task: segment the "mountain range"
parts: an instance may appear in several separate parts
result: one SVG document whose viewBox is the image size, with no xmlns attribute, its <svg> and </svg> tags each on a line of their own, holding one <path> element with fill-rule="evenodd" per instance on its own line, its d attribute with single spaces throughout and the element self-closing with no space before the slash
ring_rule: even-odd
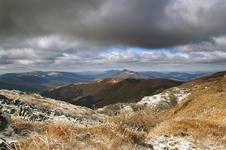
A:
<svg viewBox="0 0 226 150">
<path fill-rule="evenodd" d="M 14 89 L 29 92 L 42 92 L 54 87 L 68 84 L 76 82 L 88 82 L 92 80 L 93 80 L 93 78 L 89 76 L 81 75 L 75 73 L 63 72 L 59 72 L 53 71 L 47 72 L 35 71 L 35 72 L 15 73 L 9 73 L 1 75 L 0 76 L 0 89 Z"/>
<path fill-rule="evenodd" d="M 45 72 L 41 71 L 30 72 L 20 73 L 9 73 L 1 75 L 0 76 L 0 89 L 14 89 L 23 91 L 28 92 L 36 92 L 41 93 L 50 89 L 74 83 L 88 83 L 93 81 L 105 79 L 110 78 L 116 78 L 124 79 L 128 78 L 135 79 L 147 79 L 162 78 L 175 80 L 182 81 L 186 81 L 199 77 L 209 74 L 208 72 L 197 72 L 189 73 L 171 72 L 167 73 L 157 72 L 137 72 L 124 69 L 126 70 L 112 70 L 101 72 L 83 72 L 73 73 L 69 72 L 49 71 Z"/>
</svg>

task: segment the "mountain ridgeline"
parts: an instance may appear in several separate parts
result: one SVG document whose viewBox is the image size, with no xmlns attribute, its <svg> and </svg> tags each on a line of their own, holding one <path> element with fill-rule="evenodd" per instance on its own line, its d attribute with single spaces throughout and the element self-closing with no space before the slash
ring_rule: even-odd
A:
<svg viewBox="0 0 226 150">
<path fill-rule="evenodd" d="M 120 71 L 118 70 L 112 70 L 104 72 L 88 73 L 79 73 L 59 72 L 55 71 L 41 72 L 41 71 L 22 73 L 12 73 L 4 74 L 0 76 L 0 89 L 18 90 L 26 92 L 34 92 L 39 93 L 43 96 L 56 99 L 61 100 L 77 105 L 84 106 L 92 108 L 105 106 L 110 104 L 121 103 L 128 103 L 135 102 L 139 101 L 142 97 L 159 93 L 168 88 L 180 85 L 184 81 L 198 77 L 207 74 L 199 72 L 195 73 L 177 73 L 173 72 L 169 73 L 149 72 L 137 72 L 125 69 Z"/>
<path fill-rule="evenodd" d="M 166 73 L 162 72 L 152 72 L 148 71 L 144 72 L 137 72 L 124 69 L 126 70 L 111 70 L 103 72 L 79 72 L 75 73 L 69 72 L 49 71 L 43 72 L 44 71 L 39 71 L 20 73 L 9 73 L 1 75 L 0 76 L 0 89 L 18 90 L 26 92 L 34 92 L 41 93 L 57 87 L 59 86 L 63 86 L 74 83 L 89 83 L 97 80 L 110 79 L 108 78 L 123 79 L 129 79 L 127 78 L 136 79 L 150 79 L 161 78 L 182 81 L 187 81 L 208 74 L 208 72 L 195 72 L 191 73 L 171 72 Z"/>
<path fill-rule="evenodd" d="M 48 72 L 34 71 L 36 72 L 16 73 L 11 73 L 0 75 L 0 89 L 7 89 L 14 90 L 12 89 L 28 92 L 42 92 L 54 87 L 59 86 L 60 86 L 76 82 L 88 82 L 92 80 L 93 80 L 93 78 L 89 76 L 76 74 L 77 73 L 60 72 L 52 71 Z"/>
<path fill-rule="evenodd" d="M 105 106 L 110 104 L 135 102 L 139 101 L 142 97 L 159 93 L 166 89 L 171 87 L 180 85 L 182 82 L 166 79 L 140 79 L 128 78 L 124 79 L 118 78 L 119 79 L 113 78 L 108 79 L 100 80 L 91 83 L 85 84 L 73 84 L 56 88 L 43 93 L 42 95 L 47 97 L 66 101 L 73 104 L 78 105 L 89 107 L 100 107 Z"/>
</svg>

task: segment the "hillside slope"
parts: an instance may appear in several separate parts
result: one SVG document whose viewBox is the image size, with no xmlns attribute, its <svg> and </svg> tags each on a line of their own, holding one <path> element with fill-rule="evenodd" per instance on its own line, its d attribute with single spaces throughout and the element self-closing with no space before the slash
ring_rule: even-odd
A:
<svg viewBox="0 0 226 150">
<path fill-rule="evenodd" d="M 165 90 L 161 93 L 145 97 L 137 103 L 125 104 L 118 104 L 106 106 L 97 110 L 98 113 L 109 115 L 111 116 L 115 123 L 121 122 L 120 126 L 123 126 L 130 131 L 136 132 L 137 138 L 144 143 L 142 144 L 150 146 L 153 150 L 171 149 L 177 149 L 181 150 L 188 149 L 200 150 L 205 149 L 213 149 L 222 150 L 226 149 L 226 121 L 225 123 L 226 115 L 226 72 L 219 72 L 219 73 L 193 80 L 182 85 Z M 138 135 L 143 134 L 143 137 Z"/>
<path fill-rule="evenodd" d="M 149 133 L 149 137 L 150 139 L 157 134 L 161 135 L 165 134 L 172 135 L 189 137 L 189 136 L 196 140 L 200 145 L 204 145 L 202 149 L 218 149 L 222 150 L 226 148 L 226 121 L 225 123 L 226 115 L 226 72 L 220 72 L 207 77 L 202 78 L 194 80 L 181 86 L 181 88 L 185 88 L 190 90 L 190 94 L 184 101 L 168 111 L 163 113 L 167 119 L 159 125 L 156 129 Z"/>
<path fill-rule="evenodd" d="M 99 80 L 92 83 L 86 84 L 74 84 L 53 89 L 47 92 L 43 93 L 43 96 L 66 101 L 73 104 L 90 107 L 101 107 L 106 105 L 113 104 L 121 102 L 135 102 L 139 100 L 143 97 L 150 94 L 155 94 L 160 92 L 168 88 L 182 84 L 181 82 L 172 80 L 162 79 L 127 79 L 115 78 L 113 79 L 109 79 Z"/>
</svg>

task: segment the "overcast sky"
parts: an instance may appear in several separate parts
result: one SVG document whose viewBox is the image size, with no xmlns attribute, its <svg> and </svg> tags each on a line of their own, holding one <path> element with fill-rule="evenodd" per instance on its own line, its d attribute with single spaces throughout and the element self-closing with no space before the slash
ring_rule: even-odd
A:
<svg viewBox="0 0 226 150">
<path fill-rule="evenodd" d="M 125 68 L 135 70 L 174 71 L 211 71 L 226 70 L 226 0 L 0 0 L 0 72 L 11 72 L 41 70 L 85 71 L 105 70 L 114 69 L 121 69 Z"/>
</svg>

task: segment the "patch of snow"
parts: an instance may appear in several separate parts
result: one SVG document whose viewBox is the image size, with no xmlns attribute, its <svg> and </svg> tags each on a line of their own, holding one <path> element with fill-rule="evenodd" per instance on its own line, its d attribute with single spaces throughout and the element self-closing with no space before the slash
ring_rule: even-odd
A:
<svg viewBox="0 0 226 150">
<path fill-rule="evenodd" d="M 4 134 L 0 133 L 0 139 L 3 139 L 7 142 L 5 143 L 10 143 L 8 144 L 13 143 L 17 142 L 17 140 L 15 139 L 19 138 L 15 135 L 11 136 L 5 136 Z"/>
<path fill-rule="evenodd" d="M 120 81 L 117 79 L 112 79 L 111 78 L 110 83 L 118 83 Z"/>
<path fill-rule="evenodd" d="M 61 74 L 57 72 L 56 72 L 50 72 L 46 75 L 51 76 L 57 76 Z"/>
<path fill-rule="evenodd" d="M 140 102 L 136 103 L 139 105 L 150 106 L 154 106 L 163 100 L 162 96 L 159 94 L 157 95 L 151 96 L 147 96 L 143 98 Z"/>
<path fill-rule="evenodd" d="M 168 90 L 156 95 L 151 96 L 147 96 L 142 99 L 142 100 L 137 103 L 139 105 L 143 105 L 149 107 L 155 107 L 159 105 L 159 104 L 163 102 L 167 104 L 169 104 L 173 103 L 173 101 L 177 103 L 179 103 L 183 101 L 186 97 L 190 95 L 190 94 L 189 90 L 185 89 L 175 88 L 171 88 L 173 89 Z"/>
<path fill-rule="evenodd" d="M 71 120 L 67 117 L 63 115 L 61 116 L 56 116 L 52 118 L 54 122 L 71 122 Z"/>
<path fill-rule="evenodd" d="M 33 76 L 38 77 L 46 78 L 45 77 L 47 76 L 43 75 L 41 75 L 37 74 Z"/>
<path fill-rule="evenodd" d="M 126 72 L 125 73 L 125 74 L 132 75 L 136 74 L 133 72 L 128 71 Z"/>
<path fill-rule="evenodd" d="M 196 146 L 192 141 L 192 139 L 188 137 L 183 137 L 167 136 L 160 136 L 155 138 L 154 138 L 149 141 L 149 142 L 147 143 L 152 145 L 154 150 L 165 150 L 163 149 L 168 150 L 169 148 L 169 150 L 173 149 L 180 150 L 201 150 L 201 149 L 196 147 Z"/>
<path fill-rule="evenodd" d="M 190 95 L 190 94 L 189 90 L 185 89 L 183 89 L 175 88 L 175 91 L 173 93 L 175 97 L 176 95 L 177 102 L 179 102 L 179 103 L 183 101 L 184 99 Z"/>
<path fill-rule="evenodd" d="M 121 113 L 130 113 L 134 112 L 133 108 L 130 106 L 126 106 L 122 108 Z"/>
<path fill-rule="evenodd" d="M 97 82 L 98 83 L 99 83 L 103 81 L 104 80 L 100 79 L 95 81 Z"/>
</svg>

